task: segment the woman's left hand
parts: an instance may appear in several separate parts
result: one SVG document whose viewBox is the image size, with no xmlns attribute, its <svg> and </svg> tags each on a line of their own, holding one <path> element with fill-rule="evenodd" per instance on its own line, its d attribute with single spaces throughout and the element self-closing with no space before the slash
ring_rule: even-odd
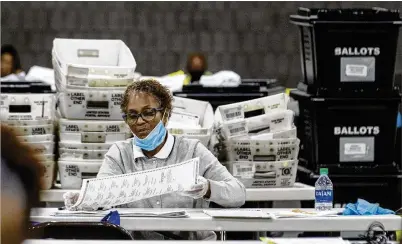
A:
<svg viewBox="0 0 402 244">
<path fill-rule="evenodd" d="M 180 195 L 185 196 L 191 197 L 195 199 L 198 199 L 203 197 L 208 193 L 210 189 L 209 190 L 210 185 L 208 180 L 201 176 L 198 176 L 197 179 L 197 183 L 193 185 L 190 189 L 182 192 L 178 192 Z"/>
</svg>

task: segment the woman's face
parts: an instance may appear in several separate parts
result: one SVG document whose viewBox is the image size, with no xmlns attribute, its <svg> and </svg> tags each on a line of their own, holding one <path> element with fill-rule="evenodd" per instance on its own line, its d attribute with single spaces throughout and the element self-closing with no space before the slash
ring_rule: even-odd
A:
<svg viewBox="0 0 402 244">
<path fill-rule="evenodd" d="M 1 55 L 1 77 L 3 77 L 9 75 L 13 72 L 13 56 L 8 53 L 3 53 L 5 54 Z"/>
<path fill-rule="evenodd" d="M 160 105 L 157 99 L 152 95 L 148 93 L 144 92 L 133 92 L 130 98 L 129 102 L 127 106 L 127 113 L 139 114 L 144 113 L 144 115 L 149 113 L 153 109 L 160 109 Z M 131 130 L 138 138 L 142 139 L 146 137 L 156 126 L 162 118 L 163 111 L 155 111 L 155 117 L 149 121 L 145 120 L 140 116 L 136 122 L 137 123 L 128 123 Z"/>
</svg>

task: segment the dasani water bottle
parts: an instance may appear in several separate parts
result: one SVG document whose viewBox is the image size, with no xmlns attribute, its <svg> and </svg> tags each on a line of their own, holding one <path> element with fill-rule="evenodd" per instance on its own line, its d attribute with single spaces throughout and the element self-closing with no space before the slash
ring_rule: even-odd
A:
<svg viewBox="0 0 402 244">
<path fill-rule="evenodd" d="M 315 209 L 318 211 L 327 211 L 332 209 L 333 205 L 333 186 L 332 182 L 328 176 L 328 169 L 326 168 L 321 168 L 320 171 L 320 176 L 316 182 L 315 183 Z"/>
</svg>

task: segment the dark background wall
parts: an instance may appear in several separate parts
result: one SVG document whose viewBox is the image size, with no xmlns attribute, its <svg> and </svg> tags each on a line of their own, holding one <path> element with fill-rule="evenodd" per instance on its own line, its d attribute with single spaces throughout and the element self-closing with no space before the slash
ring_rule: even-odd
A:
<svg viewBox="0 0 402 244">
<path fill-rule="evenodd" d="M 54 37 L 79 38 L 122 39 L 131 49 L 138 64 L 137 71 L 145 75 L 163 75 L 183 67 L 188 53 L 194 51 L 201 51 L 207 54 L 211 71 L 226 69 L 234 70 L 244 78 L 277 77 L 287 86 L 294 86 L 300 77 L 299 40 L 298 28 L 289 23 L 289 15 L 294 14 L 299 6 L 310 7 L 369 7 L 376 6 L 402 10 L 402 2 L 236 2 L 1 2 L 1 43 L 12 43 L 17 47 L 20 53 L 24 69 L 28 70 L 32 65 L 37 65 L 51 67 L 50 51 Z M 402 72 L 402 35 L 400 35 L 396 69 Z"/>
</svg>

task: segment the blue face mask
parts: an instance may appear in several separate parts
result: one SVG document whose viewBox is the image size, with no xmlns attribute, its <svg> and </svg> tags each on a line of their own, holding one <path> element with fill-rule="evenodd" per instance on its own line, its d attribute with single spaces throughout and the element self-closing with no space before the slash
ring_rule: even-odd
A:
<svg viewBox="0 0 402 244">
<path fill-rule="evenodd" d="M 140 148 L 146 151 L 152 151 L 160 145 L 164 141 L 166 134 L 166 129 L 161 119 L 156 126 L 148 135 L 145 139 L 141 139 L 134 135 L 134 144 Z"/>
</svg>

